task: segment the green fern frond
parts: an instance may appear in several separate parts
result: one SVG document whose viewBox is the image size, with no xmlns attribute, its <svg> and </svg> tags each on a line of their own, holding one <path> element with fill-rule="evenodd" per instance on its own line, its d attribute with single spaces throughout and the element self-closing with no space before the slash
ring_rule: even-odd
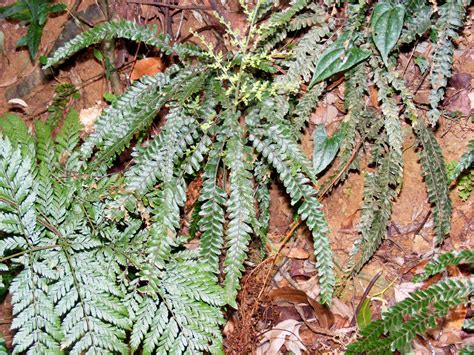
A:
<svg viewBox="0 0 474 355">
<path fill-rule="evenodd" d="M 153 199 L 153 223 L 148 232 L 148 241 L 147 245 L 150 261 L 155 265 L 163 267 L 170 256 L 171 248 L 175 246 L 178 241 L 176 237 L 176 230 L 179 226 L 180 218 L 180 209 L 184 204 L 186 200 L 186 186 L 185 181 L 181 178 L 172 177 L 169 181 L 165 182 L 157 194 Z"/>
<path fill-rule="evenodd" d="M 357 354 L 361 353 L 376 354 L 391 352 L 398 350 L 403 351 L 417 334 L 424 333 L 428 328 L 432 328 L 436 326 L 436 319 L 444 317 L 448 312 L 452 308 L 467 301 L 469 296 L 473 294 L 474 288 L 473 280 L 466 278 L 460 278 L 458 279 L 450 279 L 441 281 L 424 290 L 418 290 L 410 294 L 410 296 L 389 309 L 382 314 L 382 319 L 373 322 L 363 329 L 361 333 L 363 338 L 354 343 L 350 344 L 347 349 L 349 354 Z M 407 321 L 404 317 L 410 317 Z M 379 337 L 384 334 L 384 338 Z"/>
<path fill-rule="evenodd" d="M 469 2 L 462 0 L 449 0 L 439 7 L 439 12 L 440 16 L 434 26 L 437 32 L 437 41 L 433 53 L 432 71 L 430 76 L 431 90 L 429 97 L 431 108 L 428 114 L 430 123 L 433 127 L 437 122 L 440 116 L 440 112 L 438 106 L 444 97 L 445 89 L 448 80 L 451 76 L 454 48 L 453 40 L 458 37 L 457 30 L 463 26 L 466 9 L 465 8 Z"/>
<path fill-rule="evenodd" d="M 400 39 L 400 43 L 409 43 L 413 42 L 416 38 L 416 36 L 421 36 L 428 30 L 431 25 L 432 7 L 428 5 L 427 0 L 410 0 L 405 7 L 406 14 L 404 21 L 404 27 L 401 34 Z"/>
<path fill-rule="evenodd" d="M 131 21 L 121 20 L 113 21 L 98 25 L 67 42 L 64 46 L 58 49 L 46 62 L 44 69 L 48 68 L 71 56 L 81 50 L 103 41 L 118 38 L 126 39 L 155 47 L 160 50 L 169 55 L 175 52 L 180 56 L 184 57 L 189 56 L 202 56 L 202 52 L 196 47 L 188 45 L 171 45 L 170 40 L 165 34 L 157 35 L 157 27 L 152 25 L 148 26 L 143 26 Z"/>
<path fill-rule="evenodd" d="M 167 100 L 167 96 L 162 93 L 163 87 L 170 83 L 170 76 L 177 71 L 177 67 L 172 67 L 165 73 L 160 73 L 153 77 L 146 77 L 141 80 L 134 83 L 121 97 L 102 113 L 95 125 L 95 130 L 85 141 L 81 148 L 81 156 L 85 159 L 90 158 L 93 153 L 95 147 L 98 149 L 94 163 L 95 167 L 104 164 L 109 165 L 112 160 L 130 141 L 133 135 L 148 127 L 159 109 L 164 105 Z"/>
<path fill-rule="evenodd" d="M 287 160 L 292 162 L 292 166 L 295 171 L 299 169 L 311 179 L 315 184 L 317 180 L 311 162 L 293 138 L 289 127 L 285 125 L 277 123 L 274 123 L 263 128 L 267 131 L 266 135 L 270 138 L 277 147 L 282 155 L 286 156 Z"/>
<path fill-rule="evenodd" d="M 197 123 L 193 117 L 189 117 L 182 108 L 175 107 L 170 110 L 165 125 L 160 132 L 151 142 L 147 147 L 136 149 L 133 154 L 135 158 L 135 165 L 126 173 L 128 189 L 144 194 L 149 190 L 159 181 L 168 182 L 173 174 L 175 164 L 178 158 L 183 156 L 188 146 L 194 143 L 195 137 L 197 134 Z"/>
<path fill-rule="evenodd" d="M 401 153 L 391 149 L 381 160 L 376 171 L 367 175 L 365 180 L 364 193 L 364 199 L 360 225 L 361 239 L 356 242 L 351 253 L 351 259 L 348 264 L 348 271 L 353 272 L 359 272 L 368 260 L 373 256 L 385 237 L 391 214 L 393 201 L 397 195 L 397 191 L 393 188 L 399 185 L 402 160 Z M 359 258 L 354 264 L 354 257 L 360 252 L 361 254 Z"/>
<path fill-rule="evenodd" d="M 464 263 L 470 264 L 474 263 L 474 250 L 462 250 L 464 251 L 450 252 L 444 253 L 437 256 L 426 265 L 422 274 L 416 276 L 413 280 L 413 282 L 420 282 L 425 280 L 441 272 L 446 269 L 450 265 L 458 265 Z"/>
<path fill-rule="evenodd" d="M 139 295 L 136 314 L 133 320 L 134 324 L 131 337 L 130 344 L 134 351 L 142 347 L 143 353 L 197 353 L 222 351 L 222 338 L 219 327 L 223 324 L 223 319 L 219 308 L 224 304 L 222 290 L 216 283 L 215 277 L 201 269 L 202 265 L 194 260 L 187 260 L 173 259 L 167 265 L 166 272 L 163 276 L 157 289 L 151 289 L 150 294 L 157 293 L 155 297 L 147 294 Z"/>
<path fill-rule="evenodd" d="M 321 43 L 323 38 L 327 37 L 332 28 L 332 22 L 327 26 L 315 27 L 310 29 L 301 39 L 293 51 L 293 60 L 289 62 L 287 73 L 283 76 L 278 78 L 277 82 L 286 87 L 297 90 L 302 80 L 305 82 L 309 82 L 313 74 L 318 58 L 325 46 Z"/>
<path fill-rule="evenodd" d="M 474 140 L 470 140 L 466 151 L 461 157 L 453 172 L 450 174 L 449 179 L 451 182 L 455 180 L 465 171 L 466 171 L 472 167 L 474 163 Z"/>
<path fill-rule="evenodd" d="M 227 203 L 227 211 L 229 215 L 229 222 L 227 227 L 225 240 L 227 249 L 224 265 L 225 278 L 224 282 L 225 296 L 226 303 L 236 308 L 235 302 L 237 291 L 240 287 L 239 282 L 243 269 L 243 263 L 247 255 L 248 246 L 252 231 L 250 226 L 256 214 L 253 200 L 252 177 L 250 171 L 252 165 L 250 159 L 251 155 L 247 147 L 245 147 L 243 138 L 234 135 L 227 143 L 225 151 L 225 164 L 230 168 L 230 192 L 229 199 Z"/>
<path fill-rule="evenodd" d="M 422 149 L 420 153 L 420 159 L 427 188 L 429 200 L 433 206 L 433 216 L 436 233 L 436 244 L 440 244 L 443 240 L 445 235 L 449 233 L 450 228 L 452 208 L 448 188 L 448 182 L 444 160 L 441 149 L 433 133 L 424 125 L 422 121 L 418 120 L 414 126 L 418 143 Z"/>
<path fill-rule="evenodd" d="M 307 7 L 310 11 L 298 14 L 293 18 L 290 21 L 288 25 L 288 31 L 298 31 L 305 28 L 310 27 L 324 23 L 325 13 L 324 9 L 317 4 L 311 2 Z"/>
<path fill-rule="evenodd" d="M 204 264 L 209 264 L 212 271 L 216 273 L 219 272 L 219 258 L 223 244 L 224 216 L 224 207 L 227 199 L 227 195 L 223 189 L 219 186 L 218 179 L 218 171 L 222 155 L 223 142 L 218 142 L 210 152 L 208 160 L 204 169 L 202 190 L 199 199 L 201 205 L 199 214 L 200 218 L 198 223 L 199 229 L 202 233 L 200 239 L 200 257 Z"/>
<path fill-rule="evenodd" d="M 258 217 L 255 223 L 254 229 L 257 233 L 258 237 L 259 236 L 263 247 L 268 241 L 268 230 L 270 218 L 270 195 L 269 186 L 271 182 L 271 177 L 270 179 L 271 172 L 270 167 L 266 164 L 260 161 L 259 160 L 256 164 L 254 172 L 256 181 L 256 189 L 255 193 L 258 206 Z"/>
<path fill-rule="evenodd" d="M 309 180 L 300 172 L 295 172 L 287 161 L 285 156 L 282 157 L 277 146 L 271 142 L 269 138 L 262 139 L 252 133 L 249 138 L 252 142 L 256 150 L 264 156 L 271 165 L 275 168 L 291 199 L 291 205 L 301 204 L 298 209 L 298 213 L 307 224 L 313 235 L 314 250 L 316 258 L 316 265 L 320 279 L 321 292 L 320 297 L 321 303 L 330 303 L 335 283 L 335 277 L 333 267 L 332 253 L 328 237 L 329 230 L 323 214 L 321 210 L 321 206 L 315 196 L 315 190 L 308 184 Z"/>
<path fill-rule="evenodd" d="M 2 135 L 8 138 L 11 144 L 16 145 L 20 145 L 24 154 L 33 153 L 34 139 L 28 127 L 24 121 L 19 117 L 13 114 L 7 113 L 4 116 L 0 117 L 0 139 Z"/>
<path fill-rule="evenodd" d="M 286 9 L 282 11 L 278 12 L 274 12 L 266 22 L 258 28 L 259 34 L 259 39 L 257 43 L 256 41 L 255 47 L 259 46 L 259 47 L 263 46 L 267 42 L 271 41 L 272 37 L 277 36 L 282 33 L 285 33 L 283 37 L 281 35 L 277 38 L 285 38 L 286 36 L 286 32 L 284 28 L 297 13 L 301 11 L 306 7 L 307 7 L 310 1 L 308 0 L 296 0 Z M 271 46 L 272 48 L 274 46 L 275 42 L 273 42 Z"/>
<path fill-rule="evenodd" d="M 33 257 L 26 264 L 26 269 L 21 272 L 13 281 L 10 287 L 10 291 L 12 294 L 13 316 L 15 317 L 10 327 L 16 331 L 13 341 L 14 353 L 24 353 L 33 354 L 53 352 L 60 353 L 60 343 L 64 336 L 60 326 L 60 320 L 50 296 L 47 292 L 49 283 L 53 281 L 46 275 L 33 271 L 31 263 L 33 263 Z M 42 264 L 45 268 L 48 266 Z"/>
<path fill-rule="evenodd" d="M 327 85 L 323 82 L 314 86 L 306 93 L 302 96 L 297 105 L 294 111 L 294 115 L 292 119 L 295 132 L 299 133 L 309 119 L 312 112 L 316 109 L 318 101 L 323 92 Z"/>
</svg>

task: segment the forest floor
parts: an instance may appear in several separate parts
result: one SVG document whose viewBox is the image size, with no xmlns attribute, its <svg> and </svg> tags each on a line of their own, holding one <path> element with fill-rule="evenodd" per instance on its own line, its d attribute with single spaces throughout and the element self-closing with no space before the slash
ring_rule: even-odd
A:
<svg viewBox="0 0 474 355">
<path fill-rule="evenodd" d="M 367 290 L 373 319 L 378 318 L 382 310 L 400 300 L 414 288 L 411 278 L 423 266 L 433 253 L 433 222 L 412 133 L 407 124 L 404 146 L 404 179 L 402 190 L 395 203 L 387 237 L 375 255 L 359 274 L 342 289 L 330 308 L 325 310 L 313 300 L 319 294 L 311 238 L 305 228 L 298 228 L 294 236 L 287 241 L 277 260 L 266 259 L 262 262 L 259 255 L 251 255 L 238 299 L 239 309 L 226 314 L 228 321 L 224 328 L 228 353 L 263 353 L 273 354 L 288 351 L 307 353 L 336 353 L 352 340 L 356 320 L 355 311 Z M 26 49 L 16 49 L 16 42 L 27 30 L 18 23 L 3 21 L 0 26 L 4 39 L 0 46 L 0 115 L 11 110 L 23 116 L 28 123 L 43 116 L 58 83 L 69 82 L 78 87 L 81 97 L 74 103 L 78 110 L 89 109 L 89 113 L 100 112 L 106 105 L 102 94 L 111 91 L 110 84 L 105 78 L 103 65 L 95 59 L 92 50 L 84 51 L 68 64 L 61 67 L 52 80 L 41 80 L 39 64 L 32 64 Z M 474 104 L 474 10 L 471 6 L 468 22 L 457 44 L 454 60 L 454 73 L 443 104 L 445 109 L 459 114 L 442 118 L 436 133 L 447 161 L 457 160 L 466 149 L 468 141 L 474 137 L 472 115 Z M 357 227 L 363 192 L 363 176 L 352 172 L 348 179 L 324 198 L 323 205 L 331 230 L 331 239 L 337 265 L 343 266 L 358 234 Z M 414 341 L 416 354 L 455 354 L 461 342 L 474 342 L 474 335 L 462 329 L 463 318 L 474 316 L 474 309 L 459 307 L 453 312 L 434 330 Z M 474 248 L 474 196 L 462 202 L 456 189 L 452 189 L 453 213 L 451 234 L 442 246 L 443 250 Z M 303 149 L 310 155 L 312 150 L 312 133 L 316 124 L 324 123 L 329 133 L 333 133 L 344 116 L 343 85 L 338 85 L 328 92 L 315 110 L 302 140 Z M 271 188 L 270 238 L 277 248 L 296 224 L 288 199 L 276 182 Z M 116 66 L 122 67 L 120 77 L 122 85 L 126 88 L 130 76 L 159 70 L 159 62 L 135 62 L 137 56 L 118 46 Z M 117 15 L 135 21 L 162 24 L 164 16 L 159 7 L 122 2 L 117 7 Z M 189 33 L 189 29 L 215 25 L 216 21 L 198 11 L 177 12 L 173 18 L 170 29 L 184 39 Z M 48 19 L 40 46 L 40 54 L 46 54 L 60 35 L 69 15 L 65 13 Z M 0 334 L 11 344 L 10 322 L 11 310 L 8 295 L 0 308 Z M 405 78 L 406 82 L 419 82 L 423 77 L 415 67 L 410 53 L 401 53 L 400 63 L 406 67 Z M 233 25 L 238 26 L 242 17 L 233 1 L 228 3 L 226 13 Z M 429 88 L 426 82 L 419 87 L 415 102 L 426 103 Z M 80 1 L 79 12 L 94 4 L 94 0 Z M 22 99 L 27 106 L 8 104 L 10 99 Z M 219 37 L 212 32 L 202 32 L 212 41 Z M 455 275 L 462 271 L 453 267 L 448 273 Z M 63 1 L 70 8 L 75 1 Z M 0 1 L 0 5 L 8 5 L 13 1 Z M 87 112 L 82 110 L 81 117 L 85 117 Z"/>
</svg>

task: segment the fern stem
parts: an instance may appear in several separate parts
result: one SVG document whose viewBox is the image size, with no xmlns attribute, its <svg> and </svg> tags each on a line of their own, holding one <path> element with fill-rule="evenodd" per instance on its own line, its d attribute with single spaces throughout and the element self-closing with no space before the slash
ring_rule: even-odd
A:
<svg viewBox="0 0 474 355">
<path fill-rule="evenodd" d="M 0 263 L 2 263 L 11 259 L 21 256 L 25 254 L 31 253 L 44 250 L 53 249 L 61 246 L 58 245 L 47 245 L 49 246 L 33 247 L 30 249 L 19 252 L 16 253 L 0 259 Z"/>
</svg>

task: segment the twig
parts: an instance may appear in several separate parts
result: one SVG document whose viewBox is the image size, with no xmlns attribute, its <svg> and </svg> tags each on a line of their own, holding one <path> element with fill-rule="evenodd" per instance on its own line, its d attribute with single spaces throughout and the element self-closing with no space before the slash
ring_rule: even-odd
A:
<svg viewBox="0 0 474 355">
<path fill-rule="evenodd" d="M 177 5 L 169 4 L 158 2 L 151 0 L 127 0 L 127 3 L 141 4 L 145 5 L 149 5 L 168 8 L 170 9 L 189 10 L 199 10 L 208 11 L 213 10 L 212 7 L 208 6 L 196 5 Z"/>
<path fill-rule="evenodd" d="M 414 235 L 418 235 L 423 228 L 431 214 L 431 210 L 430 209 L 421 223 L 414 232 Z"/>
</svg>

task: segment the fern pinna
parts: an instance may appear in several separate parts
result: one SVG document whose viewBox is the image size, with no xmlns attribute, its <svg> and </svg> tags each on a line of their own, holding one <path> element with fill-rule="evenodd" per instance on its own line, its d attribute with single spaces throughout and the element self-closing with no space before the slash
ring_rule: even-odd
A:
<svg viewBox="0 0 474 355">
<path fill-rule="evenodd" d="M 269 181 L 278 177 L 299 217 L 305 222 L 312 235 L 320 286 L 320 302 L 330 304 L 336 281 L 329 231 L 319 200 L 322 194 L 346 178 L 348 171 L 357 169 L 365 151 L 372 171 L 366 177 L 359 238 L 351 254 L 345 272 L 358 272 L 375 252 L 385 236 L 393 202 L 400 190 L 403 168 L 400 114 L 412 121 L 418 140 L 430 200 L 433 204 L 438 244 L 449 231 L 450 207 L 441 152 L 433 134 L 414 107 L 410 91 L 396 70 L 396 55 L 402 43 L 409 44 L 433 26 L 443 31 L 437 46 L 449 52 L 456 31 L 462 23 L 465 3 L 447 0 L 445 9 L 435 16 L 426 1 L 409 1 L 404 6 L 383 0 L 373 6 L 363 1 L 347 4 L 349 20 L 340 28 L 329 14 L 338 3 L 294 0 L 281 11 L 274 11 L 275 1 L 259 0 L 252 8 L 241 2 L 249 27 L 243 34 L 225 23 L 232 48 L 226 53 L 217 53 L 212 45 L 201 38 L 202 46 L 175 44 L 165 35 L 156 35 L 156 28 L 121 20 L 102 24 L 73 39 L 47 60 L 46 68 L 55 65 L 84 48 L 115 37 L 144 43 L 180 60 L 162 73 L 134 82 L 129 89 L 102 113 L 91 135 L 80 143 L 77 114 L 71 110 L 57 136 L 52 138 L 53 121 L 36 124 L 34 136 L 19 119 L 9 116 L 0 122 L 0 217 L 2 270 L 20 266 L 21 270 L 10 286 L 14 307 L 14 353 L 46 353 L 220 353 L 223 349 L 220 327 L 224 321 L 220 309 L 226 305 L 237 307 L 236 298 L 250 241 L 256 236 L 266 243 L 269 217 Z M 329 82 L 342 72 L 345 78 L 345 102 L 347 113 L 341 129 L 337 172 L 317 191 L 317 173 L 298 144 L 299 136 Z M 189 236 L 181 223 L 188 183 L 199 175 L 202 179 L 202 187 L 194 208 Z M 109 174 L 118 155 L 133 145 L 133 163 L 122 172 Z M 433 61 L 432 75 L 450 76 L 450 59 L 444 55 Z M 151 139 L 147 134 L 159 111 L 165 114 L 164 125 Z M 380 107 L 370 107 L 367 100 L 369 85 L 377 87 Z M 185 243 L 196 235 L 200 237 L 198 249 L 187 249 Z M 287 34 L 301 35 L 300 40 L 289 51 Z M 432 77 L 433 88 L 438 96 L 443 91 Z M 378 28 L 392 28 L 392 33 L 379 32 Z M 471 285 L 454 283 L 452 287 L 467 288 Z M 376 337 L 385 332 L 377 324 Z M 432 99 L 433 111 L 440 100 Z M 372 16 L 367 27 L 365 16 Z"/>
</svg>

